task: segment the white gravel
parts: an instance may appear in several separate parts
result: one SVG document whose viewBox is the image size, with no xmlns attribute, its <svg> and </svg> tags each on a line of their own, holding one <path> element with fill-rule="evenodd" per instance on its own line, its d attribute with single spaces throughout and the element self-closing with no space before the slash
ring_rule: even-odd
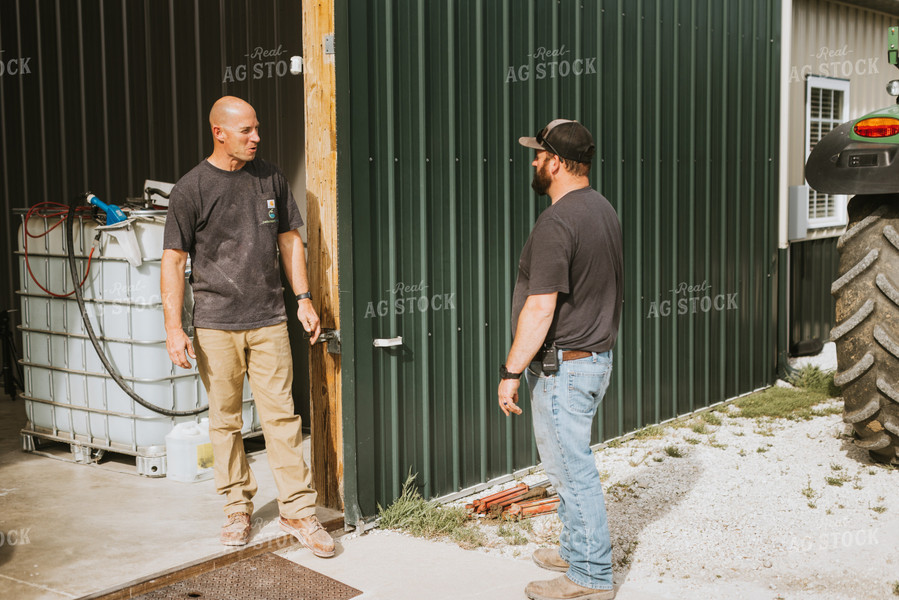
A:
<svg viewBox="0 0 899 600">
<path fill-rule="evenodd" d="M 845 427 L 837 413 L 804 421 L 747 419 L 734 416 L 738 411 L 732 408 L 718 414 L 723 422 L 700 434 L 687 427 L 666 426 L 658 437 L 633 438 L 598 451 L 595 459 L 603 481 L 613 546 L 613 563 L 619 600 L 649 598 L 889 599 L 899 597 L 899 524 L 899 470 L 876 465 L 844 435 Z M 559 520 L 554 514 L 505 525 L 502 537 L 496 524 L 479 522 L 488 543 L 475 551 L 527 560 L 536 548 L 558 544 Z M 836 366 L 827 349 L 818 360 L 826 368 Z M 523 480 L 532 484 L 546 477 L 539 471 Z M 512 486 L 515 482 L 481 492 L 478 497 Z M 680 451 L 681 458 L 668 455 L 672 447 Z M 823 405 L 839 408 L 839 400 Z"/>
</svg>

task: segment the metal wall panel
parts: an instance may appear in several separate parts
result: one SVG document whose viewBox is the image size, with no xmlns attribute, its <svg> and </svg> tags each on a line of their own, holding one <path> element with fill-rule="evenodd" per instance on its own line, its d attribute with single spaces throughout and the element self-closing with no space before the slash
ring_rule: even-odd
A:
<svg viewBox="0 0 899 600">
<path fill-rule="evenodd" d="M 839 255 L 836 248 L 837 238 L 822 239 L 794 243 L 790 245 L 790 349 L 800 342 L 817 338 L 825 342 L 829 341 L 831 328 L 835 325 L 835 302 L 830 292 L 832 282 L 836 279 L 839 263 Z"/>
<path fill-rule="evenodd" d="M 526 397 L 523 417 L 505 418 L 496 407 L 497 369 L 510 345 L 510 303 L 519 253 L 534 221 L 549 202 L 530 191 L 532 153 L 516 144 L 519 135 L 532 135 L 550 119 L 561 116 L 582 120 L 598 142 L 591 181 L 617 207 L 625 239 L 625 304 L 613 379 L 596 425 L 594 440 L 604 440 L 769 385 L 775 370 L 776 221 L 780 6 L 778 0 L 368 0 L 338 1 L 338 129 L 343 327 L 348 340 L 343 360 L 348 505 L 367 515 L 393 500 L 411 469 L 427 497 L 445 494 L 537 462 Z M 373 349 L 373 339 L 401 337 L 401 347 Z"/>
<path fill-rule="evenodd" d="M 116 203 L 141 194 L 144 179 L 175 181 L 209 153 L 208 111 L 216 98 L 230 93 L 253 103 L 262 126 L 260 156 L 278 164 L 288 177 L 305 215 L 303 81 L 288 72 L 289 56 L 302 53 L 300 3 L 292 0 L 200 0 L 188 1 L 123 0 L 4 0 L 0 5 L 0 151 L 3 223 L 0 274 L 3 306 L 14 306 L 17 269 L 14 253 L 16 220 L 11 209 L 28 207 L 42 201 L 66 202 L 71 197 L 89 190 L 105 201 Z M 299 368 L 295 392 L 308 399 L 306 369 Z M 300 364 L 305 364 L 305 344 L 296 344 Z"/>
</svg>

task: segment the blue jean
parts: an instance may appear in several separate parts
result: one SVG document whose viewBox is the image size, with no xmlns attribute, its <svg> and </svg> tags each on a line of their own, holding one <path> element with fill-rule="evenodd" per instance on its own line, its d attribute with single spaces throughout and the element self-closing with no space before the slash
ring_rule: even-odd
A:
<svg viewBox="0 0 899 600">
<path fill-rule="evenodd" d="M 577 360 L 561 362 L 558 373 L 549 376 L 528 371 L 527 378 L 530 389 L 534 429 L 538 451 L 548 478 L 560 497 L 559 515 L 563 528 L 560 537 L 560 556 L 570 564 L 567 576 L 571 581 L 585 587 L 597 589 L 612 589 L 611 543 L 603 494 L 599 475 L 590 446 L 592 421 L 608 386 L 612 368 L 612 352 L 608 351 Z"/>
</svg>

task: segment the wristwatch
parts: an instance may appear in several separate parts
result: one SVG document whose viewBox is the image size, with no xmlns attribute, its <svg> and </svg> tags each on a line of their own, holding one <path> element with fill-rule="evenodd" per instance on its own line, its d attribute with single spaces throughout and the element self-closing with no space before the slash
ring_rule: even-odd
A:
<svg viewBox="0 0 899 600">
<path fill-rule="evenodd" d="M 299 301 L 305 299 L 310 299 L 310 301 L 312 297 L 311 292 L 305 292 L 300 294 L 296 295 L 296 300 Z"/>
<path fill-rule="evenodd" d="M 520 379 L 522 373 L 513 373 L 508 371 L 505 364 L 502 364 L 499 371 L 501 379 Z"/>
</svg>

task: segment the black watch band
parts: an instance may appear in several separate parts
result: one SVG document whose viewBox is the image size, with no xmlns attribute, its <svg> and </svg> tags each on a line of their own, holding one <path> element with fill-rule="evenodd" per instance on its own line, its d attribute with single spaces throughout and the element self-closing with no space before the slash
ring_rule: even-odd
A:
<svg viewBox="0 0 899 600">
<path fill-rule="evenodd" d="M 500 379 L 520 379 L 522 373 L 513 373 L 508 371 L 505 364 L 500 366 Z"/>
<path fill-rule="evenodd" d="M 310 299 L 311 301 L 312 296 L 311 292 L 305 292 L 300 294 L 296 295 L 296 300 L 299 301 L 305 299 Z"/>
</svg>

